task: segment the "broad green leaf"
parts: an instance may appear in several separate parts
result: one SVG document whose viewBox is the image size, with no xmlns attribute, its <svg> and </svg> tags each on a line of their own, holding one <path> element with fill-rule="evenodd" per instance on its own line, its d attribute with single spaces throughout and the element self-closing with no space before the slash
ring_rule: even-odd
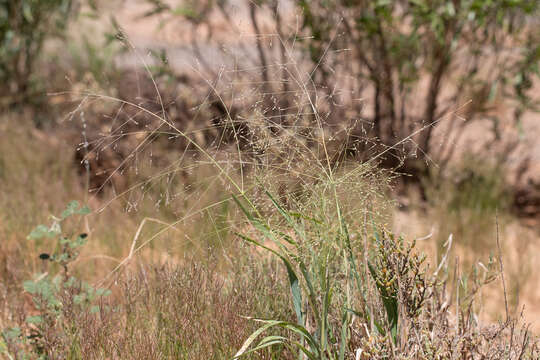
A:
<svg viewBox="0 0 540 360">
<path fill-rule="evenodd" d="M 52 238 L 58 235 L 59 233 L 56 228 L 48 228 L 47 226 L 43 225 L 38 225 L 27 237 L 27 239 L 32 240 L 37 240 L 43 238 Z"/>
<path fill-rule="evenodd" d="M 38 290 L 37 284 L 33 281 L 28 280 L 23 283 L 23 289 L 27 292 L 31 294 L 35 294 Z"/>
<path fill-rule="evenodd" d="M 74 200 L 67 204 L 66 209 L 62 212 L 61 216 L 61 220 L 63 220 L 72 215 L 78 214 L 79 215 L 85 215 L 90 213 L 90 209 L 86 206 L 83 206 L 79 208 L 79 202 L 75 200 Z"/>
</svg>

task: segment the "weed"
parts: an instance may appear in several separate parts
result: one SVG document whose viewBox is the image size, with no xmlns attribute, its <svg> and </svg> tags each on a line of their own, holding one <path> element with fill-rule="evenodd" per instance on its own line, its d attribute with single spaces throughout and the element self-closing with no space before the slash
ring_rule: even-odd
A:
<svg viewBox="0 0 540 360">
<path fill-rule="evenodd" d="M 78 258 L 80 248 L 87 242 L 87 234 L 83 233 L 75 237 L 67 236 L 62 227 L 63 223 L 69 218 L 75 215 L 86 215 L 91 211 L 86 207 L 80 207 L 77 201 L 71 201 L 59 217 L 53 217 L 53 222 L 51 226 L 39 225 L 28 236 L 28 240 L 37 240 L 45 238 L 56 238 L 56 248 L 53 254 L 43 253 L 38 257 L 44 262 L 51 262 L 50 271 L 59 268 L 54 275 L 47 272 L 36 275 L 33 280 L 25 281 L 23 286 L 25 291 L 30 295 L 35 314 L 27 317 L 25 321 L 25 328 L 18 327 L 7 329 L 2 333 L 5 348 L 3 353 L 11 358 L 13 354 L 18 358 L 35 357 L 45 359 L 56 358 L 59 344 L 66 342 L 66 337 L 70 344 L 77 335 L 77 329 L 73 327 L 70 315 L 76 312 L 96 313 L 103 310 L 96 304 L 102 297 L 109 295 L 110 291 L 103 289 L 97 289 L 69 274 L 69 265 Z"/>
</svg>

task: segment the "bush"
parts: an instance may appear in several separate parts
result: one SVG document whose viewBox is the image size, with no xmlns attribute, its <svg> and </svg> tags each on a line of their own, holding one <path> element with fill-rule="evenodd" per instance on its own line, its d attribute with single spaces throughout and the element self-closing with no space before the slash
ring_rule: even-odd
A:
<svg viewBox="0 0 540 360">
<path fill-rule="evenodd" d="M 75 12 L 77 0 L 1 0 L 0 5 L 0 62 L 0 81 L 3 85 L 0 91 L 0 106 L 8 106 L 25 102 L 35 95 L 36 87 L 36 81 L 39 77 L 39 73 L 36 69 L 36 64 L 42 53 L 44 43 L 48 38 L 64 36 L 68 22 Z"/>
</svg>

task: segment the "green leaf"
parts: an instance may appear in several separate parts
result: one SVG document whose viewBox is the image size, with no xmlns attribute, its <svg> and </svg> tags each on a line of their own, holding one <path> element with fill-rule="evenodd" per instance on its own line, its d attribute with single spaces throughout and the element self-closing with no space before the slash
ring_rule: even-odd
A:
<svg viewBox="0 0 540 360">
<path fill-rule="evenodd" d="M 47 226 L 43 225 L 38 225 L 27 237 L 27 239 L 31 240 L 35 240 L 40 239 L 45 237 L 47 238 L 51 238 L 57 236 L 59 233 L 56 228 L 48 228 Z"/>
<path fill-rule="evenodd" d="M 39 316 L 30 316 L 26 318 L 26 323 L 31 324 L 39 324 L 43 322 L 43 318 L 42 317 L 38 315 Z"/>
<path fill-rule="evenodd" d="M 298 324 L 302 324 L 304 323 L 302 311 L 301 307 L 302 303 L 302 297 L 298 278 L 290 262 L 287 257 L 274 250 L 269 248 L 250 238 L 241 234 L 237 234 L 243 239 L 269 251 L 279 257 L 284 263 L 286 267 L 293 299 L 293 304 L 297 318 Z M 269 228 L 251 214 L 247 210 L 237 198 L 233 195 L 233 199 L 244 213 L 253 226 L 264 234 L 268 238 L 277 244 L 280 245 L 278 241 L 276 240 L 274 235 Z"/>
<path fill-rule="evenodd" d="M 78 305 L 79 305 L 85 301 L 86 300 L 86 296 L 83 294 L 78 294 L 73 297 L 73 302 Z"/>
<path fill-rule="evenodd" d="M 255 340 L 261 334 L 272 327 L 280 327 L 292 331 L 298 335 L 309 344 L 311 350 L 306 349 L 302 344 L 291 341 L 292 344 L 306 355 L 310 359 L 316 360 L 321 358 L 321 354 L 319 350 L 317 341 L 311 335 L 303 326 L 285 321 L 254 319 L 265 324 L 250 335 L 241 348 L 232 359 L 236 359 L 249 353 L 248 348 Z M 272 344 L 277 343 L 279 337 L 276 336 L 272 337 L 268 337 L 262 340 L 258 345 L 267 345 L 265 347 L 269 346 Z"/>
<path fill-rule="evenodd" d="M 23 1 L 22 4 L 23 17 L 30 23 L 34 21 L 33 14 L 32 16 L 32 11 L 30 3 L 27 1 Z"/>
<path fill-rule="evenodd" d="M 75 249 L 79 247 L 81 247 L 86 244 L 88 240 L 87 238 L 87 234 L 83 233 L 84 234 L 80 234 L 74 241 L 70 241 L 68 240 L 69 245 L 71 249 Z"/>
<path fill-rule="evenodd" d="M 392 0 L 377 0 L 376 5 L 378 7 L 384 7 L 392 4 Z"/>
<path fill-rule="evenodd" d="M 380 296 L 382 300 L 387 316 L 388 323 L 394 344 L 398 343 L 397 342 L 397 331 L 399 314 L 398 311 L 398 307 L 397 294 L 389 294 L 384 286 L 379 283 L 377 276 L 376 270 L 370 261 L 368 263 L 368 267 L 376 285 L 379 291 Z"/>
<path fill-rule="evenodd" d="M 236 359 L 246 354 L 247 350 L 251 344 L 255 341 L 258 336 L 268 329 L 280 323 L 279 321 L 269 321 L 267 324 L 261 327 L 255 331 L 248 337 L 239 350 L 234 356 L 233 359 Z"/>
<path fill-rule="evenodd" d="M 293 304 L 297 317 L 298 324 L 303 325 L 304 321 L 302 311 L 302 299 L 300 287 L 298 278 L 292 268 L 292 267 L 288 261 L 284 261 L 287 269 L 293 300 Z"/>
<path fill-rule="evenodd" d="M 322 221 L 312 217 L 307 216 L 303 214 L 296 212 L 290 212 L 289 210 L 288 214 L 293 217 L 300 219 L 303 219 L 311 221 L 317 224 L 322 225 L 323 223 Z"/>
<path fill-rule="evenodd" d="M 342 320 L 341 339 L 338 359 L 340 360 L 344 360 L 347 343 L 347 336 L 349 323 L 349 319 L 350 317 L 347 310 L 346 309 L 343 311 Z"/>
<path fill-rule="evenodd" d="M 454 6 L 452 2 L 447 2 L 446 5 L 446 12 L 450 17 L 454 17 L 456 15 L 456 11 Z"/>
<path fill-rule="evenodd" d="M 259 247 L 271 252 L 282 260 L 286 267 L 288 275 L 291 290 L 293 298 L 293 304 L 297 318 L 299 324 L 303 324 L 303 316 L 301 308 L 302 300 L 298 277 L 294 271 L 292 265 L 288 259 L 277 251 L 265 246 L 258 242 L 242 234 L 236 234 L 246 241 L 254 244 Z"/>
<path fill-rule="evenodd" d="M 38 290 L 38 287 L 36 283 L 32 281 L 28 280 L 23 283 L 23 289 L 27 292 L 31 294 L 35 294 Z"/>
<path fill-rule="evenodd" d="M 192 20 L 196 20 L 199 15 L 196 11 L 196 10 L 189 6 L 181 6 L 177 7 L 172 10 L 172 14 L 176 16 L 182 16 Z"/>
<path fill-rule="evenodd" d="M 72 215 L 78 214 L 79 215 L 85 215 L 90 213 L 90 209 L 86 206 L 83 206 L 79 208 L 79 204 L 78 201 L 74 200 L 69 203 L 68 204 L 66 208 L 62 213 L 61 215 L 61 219 L 63 220 Z"/>
<path fill-rule="evenodd" d="M 103 288 L 99 288 L 97 289 L 96 290 L 96 296 L 100 297 L 101 296 L 109 296 L 112 292 L 108 289 Z"/>
<path fill-rule="evenodd" d="M 14 328 L 9 328 L 3 331 L 2 334 L 3 337 L 8 340 L 12 340 L 17 338 L 21 336 L 22 333 L 20 328 L 18 327 L 12 327 Z"/>
<path fill-rule="evenodd" d="M 85 205 L 86 206 L 84 206 L 80 209 L 79 210 L 79 214 L 84 215 L 86 215 L 91 213 L 91 209 L 89 207 Z"/>
<path fill-rule="evenodd" d="M 311 304 L 311 308 L 316 322 L 320 323 L 321 319 L 317 305 L 317 296 L 312 283 L 311 277 L 304 262 L 300 261 L 299 267 L 301 271 L 307 286 L 308 290 L 308 298 Z"/>
<path fill-rule="evenodd" d="M 280 336 L 271 335 L 266 337 L 262 340 L 253 348 L 248 351 L 247 351 L 242 355 L 246 355 L 271 346 L 274 345 L 282 344 L 286 344 L 288 340 L 287 338 Z"/>
<path fill-rule="evenodd" d="M 305 240 L 305 235 L 303 231 L 299 227 L 296 221 L 293 220 L 293 219 L 286 210 L 281 207 L 271 194 L 270 192 L 266 191 L 266 195 L 270 198 L 273 204 L 279 212 L 286 220 L 289 225 L 294 229 L 299 238 Z"/>
<path fill-rule="evenodd" d="M 63 286 L 65 287 L 63 288 L 70 288 L 76 286 L 78 283 L 77 279 L 75 277 L 71 276 L 68 280 L 64 282 Z"/>
<path fill-rule="evenodd" d="M 327 286 L 326 293 L 323 302 L 323 312 L 322 317 L 320 321 L 320 335 L 321 339 L 320 341 L 323 352 L 326 348 L 328 339 L 327 329 L 328 325 L 328 318 L 329 308 L 331 303 L 332 297 L 332 289 Z"/>
</svg>

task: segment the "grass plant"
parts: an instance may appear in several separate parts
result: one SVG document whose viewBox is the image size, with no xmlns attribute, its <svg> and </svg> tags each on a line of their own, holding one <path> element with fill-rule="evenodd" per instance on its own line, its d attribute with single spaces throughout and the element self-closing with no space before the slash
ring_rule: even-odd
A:
<svg viewBox="0 0 540 360">
<path fill-rule="evenodd" d="M 126 136 L 134 139 L 125 157 L 111 169 L 95 193 L 80 195 L 95 210 L 88 215 L 72 202 L 67 211 L 86 216 L 83 225 L 91 240 L 81 251 L 85 237 L 64 237 L 57 227 L 39 227 L 21 246 L 14 239 L 2 246 L 22 264 L 7 261 L 0 275 L 13 283 L 0 287 L 2 303 L 0 353 L 7 358 L 76 359 L 238 359 L 534 359 L 540 356 L 536 338 L 506 308 L 504 320 L 490 324 L 478 318 L 476 300 L 483 287 L 500 279 L 507 298 L 500 251 L 485 265 L 473 266 L 470 274 L 446 254 L 430 264 L 416 249 L 415 241 L 392 233 L 389 225 L 393 203 L 389 197 L 392 174 L 377 167 L 393 147 L 389 147 L 363 162 L 346 162 L 341 154 L 348 149 L 338 143 L 312 95 L 312 80 L 293 59 L 283 69 L 299 91 L 290 97 L 294 104 L 281 123 L 266 108 L 269 103 L 253 104 L 236 117 L 220 88 L 221 77 L 207 83 L 213 102 L 205 98 L 195 114 L 219 103 L 223 116 L 214 124 L 218 135 L 211 143 L 203 144 L 207 128 L 186 129 L 172 120 L 158 85 L 142 57 L 154 91 L 153 108 L 135 100 L 84 92 L 78 93 L 80 104 L 70 115 L 72 121 L 84 120 L 94 102 L 110 102 L 129 115 L 127 121 L 107 128 L 100 139 L 83 138 L 82 145 L 87 151 L 81 161 L 96 160 Z M 33 202 L 28 216 L 1 211 L 2 230 L 15 239 L 18 230 L 42 222 L 43 213 L 54 213 L 67 197 L 83 193 L 84 184 L 72 176 L 74 169 L 58 165 L 69 160 L 51 155 L 38 147 L 30 150 L 12 140 L 2 146 L 27 162 L 22 166 L 4 155 L 0 156 L 0 181 L 15 187 L 28 168 L 38 168 L 40 174 L 26 180 L 24 188 L 1 204 L 16 209 L 21 199 Z M 38 256 L 46 246 L 57 248 L 53 257 L 59 277 L 46 276 L 20 286 L 41 264 Z M 154 165 L 154 146 L 165 137 L 171 143 L 180 138 L 184 146 L 179 150 L 164 149 L 163 163 Z M 121 191 L 104 186 L 119 174 L 133 180 Z M 471 198 L 457 194 L 448 207 L 462 210 Z M 492 209 L 491 191 L 478 202 Z M 122 131 L 132 122 L 144 124 L 135 131 Z M 58 243 L 37 241 L 52 234 Z M 37 199 L 51 207 L 34 209 Z M 396 147 L 410 140 L 412 135 L 396 141 Z M 47 185 L 43 174 L 51 175 L 55 182 Z M 487 177 L 477 186 L 493 185 Z M 6 130 L 19 129 L 3 121 Z M 440 249 L 448 255 L 450 244 Z M 51 145 L 62 153 L 62 144 Z M 276 94 L 266 93 L 261 98 L 268 99 Z"/>
</svg>

